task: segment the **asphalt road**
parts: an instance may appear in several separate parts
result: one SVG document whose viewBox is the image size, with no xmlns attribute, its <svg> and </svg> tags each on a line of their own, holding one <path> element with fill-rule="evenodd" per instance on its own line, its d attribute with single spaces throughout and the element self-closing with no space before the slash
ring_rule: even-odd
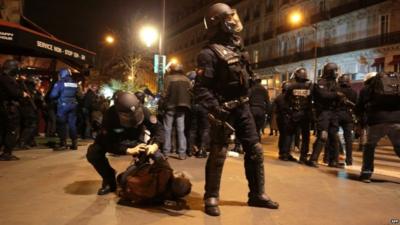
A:
<svg viewBox="0 0 400 225">
<path fill-rule="evenodd" d="M 368 184 L 357 181 L 358 171 L 332 169 L 323 166 L 318 169 L 306 167 L 299 164 L 279 161 L 271 152 L 276 152 L 274 138 L 264 143 L 266 154 L 265 166 L 266 174 L 266 189 L 271 198 L 280 203 L 280 209 L 276 210 L 253 208 L 246 205 L 248 188 L 244 173 L 242 158 L 228 158 L 224 169 L 221 188 L 221 205 L 222 215 L 216 218 L 204 215 L 202 200 L 204 181 L 204 169 L 205 159 L 192 158 L 182 161 L 171 158 L 170 162 L 176 170 L 184 170 L 190 175 L 193 185 L 192 193 L 185 199 L 186 203 L 182 205 L 173 205 L 156 207 L 136 208 L 118 204 L 118 197 L 113 194 L 97 197 L 96 192 L 101 183 L 100 178 L 85 158 L 86 146 L 80 146 L 78 151 L 53 152 L 48 149 L 29 150 L 15 152 L 22 160 L 11 162 L 0 162 L 0 225 L 113 225 L 138 224 L 142 225 L 155 224 L 171 225 L 188 224 L 192 225 L 203 224 L 231 224 L 306 225 L 381 225 L 392 224 L 391 219 L 400 219 L 400 178 L 376 175 L 372 183 Z M 117 171 L 123 171 L 131 160 L 127 155 L 122 157 L 110 157 L 111 163 Z"/>
</svg>

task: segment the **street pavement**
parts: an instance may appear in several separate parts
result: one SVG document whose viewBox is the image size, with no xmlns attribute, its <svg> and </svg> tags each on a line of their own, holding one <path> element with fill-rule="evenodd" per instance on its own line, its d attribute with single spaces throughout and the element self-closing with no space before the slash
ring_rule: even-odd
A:
<svg viewBox="0 0 400 225">
<path fill-rule="evenodd" d="M 101 184 L 100 178 L 85 158 L 87 142 L 80 146 L 78 151 L 53 152 L 49 149 L 40 149 L 15 152 L 22 160 L 11 162 L 0 162 L 0 225 L 128 225 L 137 224 L 144 225 L 157 224 L 170 225 L 188 224 L 192 225 L 203 224 L 230 225 L 240 224 L 301 225 L 388 225 L 400 218 L 400 178 L 395 176 L 374 175 L 372 183 L 368 184 L 357 181 L 359 171 L 334 169 L 322 165 L 318 170 L 290 162 L 277 161 L 276 137 L 266 137 L 263 141 L 265 154 L 266 190 L 272 199 L 280 203 L 280 208 L 276 210 L 249 207 L 246 205 L 248 188 L 244 173 L 242 157 L 236 158 L 228 157 L 225 164 L 222 181 L 220 198 L 222 214 L 220 217 L 211 217 L 204 214 L 202 200 L 204 181 L 204 171 L 205 159 L 190 158 L 182 161 L 172 158 L 168 159 L 176 170 L 184 170 L 190 175 L 193 186 L 192 192 L 186 199 L 185 203 L 154 207 L 134 207 L 118 204 L 118 197 L 112 193 L 106 196 L 97 196 L 96 192 Z M 112 165 L 119 172 L 123 171 L 132 160 L 128 155 L 119 157 L 109 157 Z"/>
</svg>

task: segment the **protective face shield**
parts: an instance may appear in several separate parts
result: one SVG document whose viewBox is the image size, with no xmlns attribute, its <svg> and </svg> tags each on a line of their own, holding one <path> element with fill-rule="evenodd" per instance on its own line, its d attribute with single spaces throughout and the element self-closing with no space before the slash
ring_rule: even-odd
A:
<svg viewBox="0 0 400 225">
<path fill-rule="evenodd" d="M 297 81 L 304 82 L 309 80 L 308 77 L 307 70 L 304 68 L 299 68 L 297 69 L 296 69 L 292 75 L 291 79 L 296 79 Z"/>
<path fill-rule="evenodd" d="M 348 74 L 345 74 L 341 75 L 338 79 L 339 84 L 344 87 L 349 87 L 351 86 L 351 82 L 350 75 Z"/>
<path fill-rule="evenodd" d="M 172 195 L 176 198 L 181 198 L 187 195 L 191 192 L 191 189 L 192 185 L 190 181 L 183 172 L 174 172 L 171 184 L 171 189 Z"/>
<path fill-rule="evenodd" d="M 126 92 L 121 92 L 116 96 L 115 105 L 119 118 L 121 126 L 128 128 L 137 127 L 143 122 L 144 118 L 144 112 L 139 100 L 134 94 Z"/>
<path fill-rule="evenodd" d="M 336 63 L 329 63 L 324 66 L 323 71 L 322 77 L 324 78 L 331 79 L 336 79 L 338 76 L 338 67 Z"/>
<path fill-rule="evenodd" d="M 229 5 L 222 3 L 216 3 L 209 8 L 206 15 L 204 19 L 204 23 L 206 30 L 220 29 L 221 30 L 226 33 L 236 34 L 241 32 L 243 30 L 243 26 L 237 13 L 236 10 L 232 9 Z"/>
<path fill-rule="evenodd" d="M 59 72 L 59 75 L 61 79 L 63 79 L 72 75 L 72 73 L 70 69 L 66 68 L 63 69 L 62 68 Z"/>
<path fill-rule="evenodd" d="M 3 73 L 10 76 L 16 76 L 18 73 L 20 69 L 19 64 L 19 62 L 15 60 L 6 60 L 3 64 L 2 69 Z"/>
</svg>

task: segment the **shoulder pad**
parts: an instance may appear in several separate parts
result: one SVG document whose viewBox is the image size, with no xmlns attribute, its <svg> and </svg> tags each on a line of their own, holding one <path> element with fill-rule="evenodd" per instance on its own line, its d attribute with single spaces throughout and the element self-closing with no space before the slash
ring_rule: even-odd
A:
<svg viewBox="0 0 400 225">
<path fill-rule="evenodd" d="M 236 63 L 240 61 L 240 55 L 226 47 L 222 45 L 216 44 L 213 44 L 209 45 L 209 47 L 218 57 L 219 58 L 224 61 L 228 64 L 232 64 Z"/>
</svg>

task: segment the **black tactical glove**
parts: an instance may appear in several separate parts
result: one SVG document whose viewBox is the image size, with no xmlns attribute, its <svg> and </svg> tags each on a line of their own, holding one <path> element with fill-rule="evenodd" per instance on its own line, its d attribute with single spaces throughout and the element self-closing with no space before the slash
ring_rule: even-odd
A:
<svg viewBox="0 0 400 225">
<path fill-rule="evenodd" d="M 223 121 L 227 120 L 228 117 L 230 113 L 229 111 L 220 106 L 215 107 L 212 111 L 211 109 L 211 113 L 215 118 Z"/>
</svg>

